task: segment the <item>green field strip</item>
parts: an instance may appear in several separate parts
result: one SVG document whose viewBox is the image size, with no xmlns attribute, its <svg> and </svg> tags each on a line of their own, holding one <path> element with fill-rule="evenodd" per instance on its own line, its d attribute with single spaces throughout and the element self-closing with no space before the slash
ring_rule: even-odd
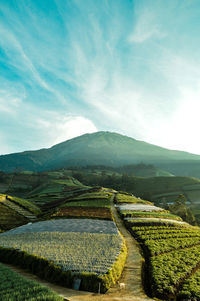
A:
<svg viewBox="0 0 200 301">
<path fill-rule="evenodd" d="M 103 207 L 110 208 L 111 206 L 111 201 L 107 199 L 90 199 L 88 200 L 78 201 L 68 202 L 62 205 L 61 208 L 70 207 L 90 207 L 90 208 L 94 207 L 98 208 Z"/>
<path fill-rule="evenodd" d="M 60 301 L 64 300 L 63 298 L 59 296 L 48 288 L 43 286 L 38 283 L 37 282 L 26 279 L 2 264 L 0 264 L 0 301 L 14 301 L 18 300 L 23 301 L 34 301 L 38 300 L 49 301 Z"/>
<path fill-rule="evenodd" d="M 166 213 L 164 212 L 166 211 L 156 212 L 150 212 L 134 211 L 123 210 L 119 212 L 122 218 L 131 217 L 150 217 L 165 218 L 178 220 L 182 221 L 182 218 L 178 216 L 172 214 Z"/>
<path fill-rule="evenodd" d="M 124 194 L 120 194 L 118 193 L 115 198 L 117 203 L 119 204 L 122 203 L 132 203 L 134 204 L 139 203 L 144 204 L 148 204 L 152 205 L 152 203 L 148 201 L 142 200 L 141 198 L 137 198 L 137 197 Z"/>
<path fill-rule="evenodd" d="M 12 209 L 18 213 L 19 214 L 27 218 L 32 219 L 36 219 L 36 216 L 31 213 L 32 212 L 28 211 L 17 205 L 11 201 L 10 200 L 6 200 L 3 202 L 5 206 Z"/>
</svg>

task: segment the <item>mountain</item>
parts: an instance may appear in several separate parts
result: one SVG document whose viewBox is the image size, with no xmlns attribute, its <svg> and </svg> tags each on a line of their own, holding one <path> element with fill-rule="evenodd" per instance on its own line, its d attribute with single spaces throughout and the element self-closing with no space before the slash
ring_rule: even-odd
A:
<svg viewBox="0 0 200 301">
<path fill-rule="evenodd" d="M 0 170 L 8 172 L 18 169 L 33 171 L 41 171 L 55 169 L 70 166 L 103 165 L 106 165 L 116 167 L 124 165 L 137 164 L 142 162 L 148 164 L 152 164 L 159 168 L 166 170 L 176 175 L 190 175 L 200 177 L 200 156 L 181 151 L 170 150 L 160 147 L 122 135 L 115 133 L 101 131 L 91 134 L 86 134 L 66 141 L 58 144 L 48 149 L 42 149 L 35 151 L 28 151 L 0 156 Z"/>
</svg>

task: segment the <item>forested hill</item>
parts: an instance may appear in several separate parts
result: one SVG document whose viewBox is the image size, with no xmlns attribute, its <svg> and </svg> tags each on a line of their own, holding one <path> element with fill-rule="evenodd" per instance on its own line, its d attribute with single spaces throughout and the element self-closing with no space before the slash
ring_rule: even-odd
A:
<svg viewBox="0 0 200 301">
<path fill-rule="evenodd" d="M 148 164 L 153 164 L 158 167 L 168 171 L 176 175 L 188 175 L 200 177 L 200 156 L 184 152 L 170 150 L 163 148 L 116 133 L 106 132 L 98 132 L 91 134 L 87 134 L 71 139 L 47 149 L 43 149 L 35 151 L 29 151 L 0 156 L 0 170 L 5 171 L 12 171 L 17 168 L 22 170 L 39 171 L 61 168 L 69 166 L 104 165 L 113 166 L 113 167 L 132 164 L 137 164 L 141 162 Z"/>
</svg>

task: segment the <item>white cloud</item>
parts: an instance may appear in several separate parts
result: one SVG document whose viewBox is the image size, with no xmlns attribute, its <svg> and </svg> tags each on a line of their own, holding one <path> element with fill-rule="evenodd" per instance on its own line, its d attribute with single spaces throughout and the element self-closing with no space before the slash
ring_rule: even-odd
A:
<svg viewBox="0 0 200 301">
<path fill-rule="evenodd" d="M 56 144 L 64 141 L 84 134 L 89 133 L 97 132 L 97 129 L 91 120 L 88 119 L 81 116 L 76 116 L 74 117 L 65 117 L 55 123 L 53 128 L 54 136 L 53 144 Z"/>
<path fill-rule="evenodd" d="M 22 102 L 22 101 L 19 96 L 15 92 L 14 94 L 11 92 L 3 90 L 0 90 L 0 112 L 5 113 L 11 115 L 16 115 L 16 110 L 21 106 Z"/>
<path fill-rule="evenodd" d="M 165 35 L 160 29 L 158 24 L 156 18 L 155 12 L 144 9 L 144 10 L 140 12 L 139 16 L 136 15 L 137 20 L 134 25 L 133 31 L 132 32 L 128 37 L 128 41 L 131 43 L 142 43 L 152 38 L 163 38 Z"/>
</svg>

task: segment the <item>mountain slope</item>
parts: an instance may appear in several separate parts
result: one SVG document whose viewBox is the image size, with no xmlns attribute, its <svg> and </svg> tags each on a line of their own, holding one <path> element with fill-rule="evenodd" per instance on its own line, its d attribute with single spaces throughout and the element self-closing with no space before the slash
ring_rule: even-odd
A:
<svg viewBox="0 0 200 301">
<path fill-rule="evenodd" d="M 172 173 L 177 174 L 179 167 L 183 168 L 183 164 L 187 164 L 187 175 L 192 175 L 191 165 L 195 170 L 198 164 L 200 167 L 200 156 L 184 152 L 165 149 L 145 142 L 136 140 L 132 138 L 115 133 L 105 132 L 98 132 L 91 134 L 86 134 L 72 139 L 56 145 L 48 149 L 43 149 L 36 151 L 28 151 L 20 153 L 6 155 L 0 156 L 0 170 L 7 171 L 12 171 L 17 168 L 21 168 L 27 170 L 39 171 L 60 168 L 68 166 L 102 165 L 117 166 L 135 164 L 142 162 L 150 164 L 154 164 L 158 167 L 163 167 Z"/>
</svg>

